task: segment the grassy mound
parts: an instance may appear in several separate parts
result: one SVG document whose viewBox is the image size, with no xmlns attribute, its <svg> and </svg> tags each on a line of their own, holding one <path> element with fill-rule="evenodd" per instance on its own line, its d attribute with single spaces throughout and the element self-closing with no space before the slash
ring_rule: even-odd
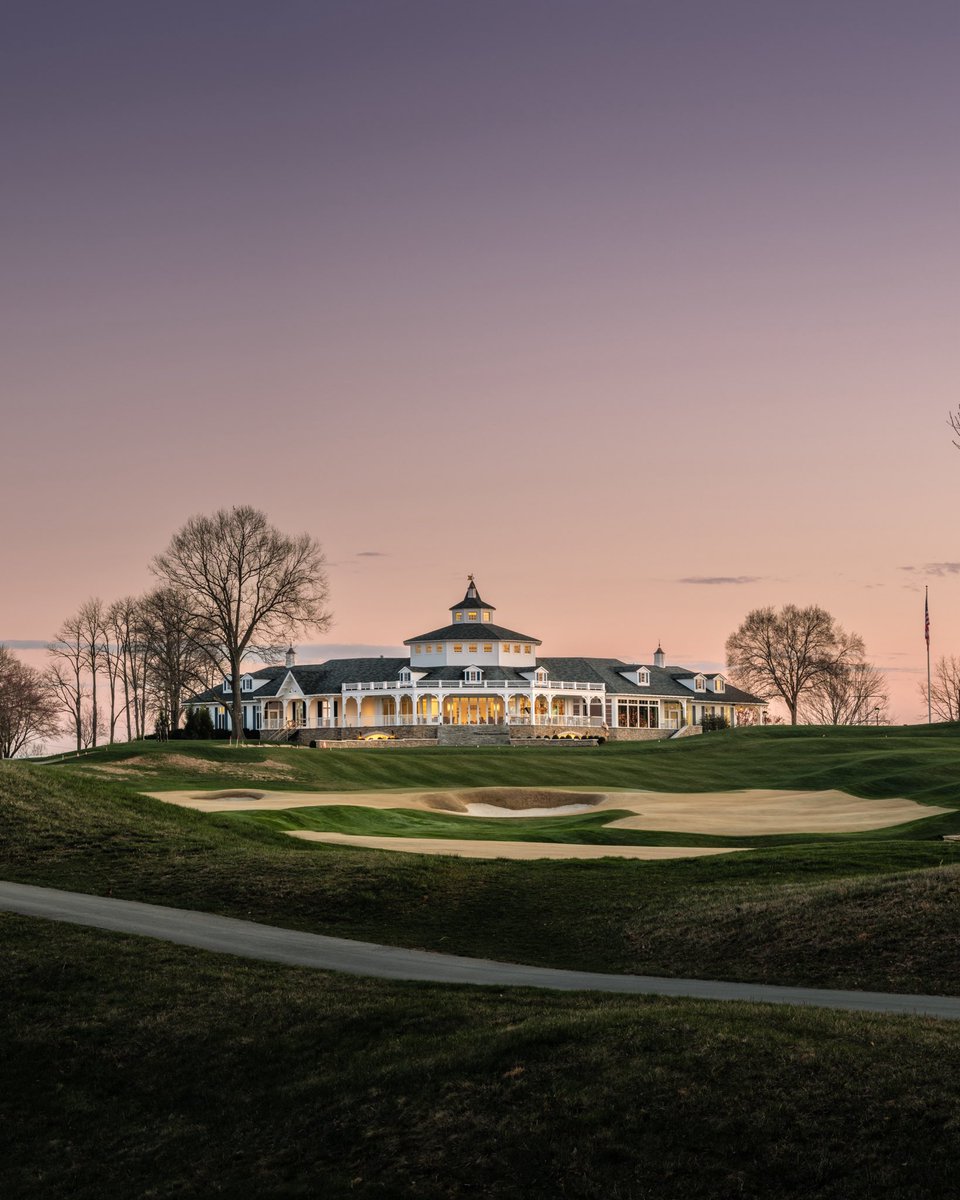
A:
<svg viewBox="0 0 960 1200">
<path fill-rule="evenodd" d="M 92 776 L 79 770 L 0 764 L 0 877 L 203 910 L 349 937 L 543 965 L 923 992 L 960 993 L 960 964 L 955 935 L 960 843 L 844 837 L 769 847 L 736 856 L 671 862 L 481 862 L 330 847 L 293 840 L 277 830 L 290 813 L 210 817 L 165 805 L 134 793 L 126 780 Z M 456 758 L 462 775 L 478 774 L 489 755 L 481 749 Z M 304 752 L 287 754 L 287 759 L 310 764 L 369 756 Z M 933 787 L 917 769 L 911 783 L 915 794 Z M 781 743 L 780 759 L 811 740 Z M 643 754 L 618 757 L 638 770 Z M 209 747 L 199 754 L 233 755 L 229 748 Z M 438 821 L 458 820 L 439 813 L 418 815 Z M 390 762 L 406 759 L 402 752 L 388 752 Z M 368 755 L 383 765 L 388 755 Z"/>
<path fill-rule="evenodd" d="M 503 1200 L 604 1197 L 715 1200 L 762 1196 L 769 1200 L 895 1200 L 956 1196 L 955 1149 L 960 1110 L 955 1064 L 960 1046 L 960 1024 L 757 1006 L 390 984 L 238 960 L 96 931 L 0 916 L 5 957 L 0 987 L 4 1055 L 0 1123 L 8 1148 L 0 1156 L 0 1194 L 22 1200 L 114 1200 L 228 1196 L 493 1197 Z"/>
</svg>

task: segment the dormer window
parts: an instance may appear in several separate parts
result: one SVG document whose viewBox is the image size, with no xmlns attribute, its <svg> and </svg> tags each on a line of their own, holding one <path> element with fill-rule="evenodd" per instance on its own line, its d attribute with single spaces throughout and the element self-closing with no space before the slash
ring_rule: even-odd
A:
<svg viewBox="0 0 960 1200">
<path fill-rule="evenodd" d="M 721 693 L 725 692 L 725 679 L 721 676 L 717 676 L 715 680 L 714 689 L 717 693 Z"/>
<path fill-rule="evenodd" d="M 253 681 L 251 677 L 246 676 L 241 679 L 241 691 L 253 691 Z"/>
<path fill-rule="evenodd" d="M 649 686 L 650 682 L 650 672 L 645 668 L 640 668 L 638 672 L 638 686 Z"/>
<path fill-rule="evenodd" d="M 695 691 L 701 692 L 706 690 L 706 678 L 702 675 L 697 675 L 694 681 Z"/>
<path fill-rule="evenodd" d="M 464 679 L 468 682 L 480 682 L 482 678 L 482 673 L 479 668 L 471 667 L 464 670 Z"/>
<path fill-rule="evenodd" d="M 536 681 L 539 683 L 544 683 L 547 679 L 547 674 L 546 669 L 538 668 L 535 674 Z"/>
<path fill-rule="evenodd" d="M 223 693 L 228 693 L 232 692 L 232 684 L 231 680 L 225 678 L 223 682 L 222 689 Z"/>
<path fill-rule="evenodd" d="M 407 683 L 411 682 L 411 672 L 409 668 L 402 668 L 399 673 L 399 680 L 403 683 Z"/>
</svg>

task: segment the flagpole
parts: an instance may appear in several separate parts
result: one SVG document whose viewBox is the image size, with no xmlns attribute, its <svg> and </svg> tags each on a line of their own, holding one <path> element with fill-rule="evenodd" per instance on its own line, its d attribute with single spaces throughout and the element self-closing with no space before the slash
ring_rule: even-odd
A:
<svg viewBox="0 0 960 1200">
<path fill-rule="evenodd" d="M 931 682 L 930 647 L 928 592 L 928 587 L 925 587 L 925 632 L 927 663 L 928 699 L 928 724 L 932 724 L 932 705 Z"/>
</svg>

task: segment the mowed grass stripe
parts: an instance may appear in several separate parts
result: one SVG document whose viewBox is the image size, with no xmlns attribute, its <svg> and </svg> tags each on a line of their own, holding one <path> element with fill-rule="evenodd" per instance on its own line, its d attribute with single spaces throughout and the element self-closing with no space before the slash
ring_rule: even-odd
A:
<svg viewBox="0 0 960 1200">
<path fill-rule="evenodd" d="M 122 780 L 146 790 L 246 786 L 309 791 L 427 789 L 492 786 L 529 786 L 693 792 L 759 788 L 818 791 L 836 787 L 864 797 L 904 797 L 945 806 L 960 805 L 960 779 L 957 768 L 960 734 L 957 726 L 907 726 L 903 727 L 834 729 L 770 727 L 648 743 L 609 743 L 601 747 L 558 746 L 463 748 L 424 748 L 370 747 L 346 750 L 275 749 L 253 745 L 237 751 L 224 743 L 142 743 L 114 746 L 55 769 L 106 779 Z"/>
</svg>

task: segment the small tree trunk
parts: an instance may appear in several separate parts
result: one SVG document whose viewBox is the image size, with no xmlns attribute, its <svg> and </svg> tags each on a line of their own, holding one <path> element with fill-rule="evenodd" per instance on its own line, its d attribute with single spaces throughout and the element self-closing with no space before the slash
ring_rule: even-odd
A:
<svg viewBox="0 0 960 1200">
<path fill-rule="evenodd" d="M 237 746 L 243 743 L 243 722 L 241 686 L 241 672 L 239 658 L 231 663 L 232 705 L 232 740 Z"/>
</svg>

